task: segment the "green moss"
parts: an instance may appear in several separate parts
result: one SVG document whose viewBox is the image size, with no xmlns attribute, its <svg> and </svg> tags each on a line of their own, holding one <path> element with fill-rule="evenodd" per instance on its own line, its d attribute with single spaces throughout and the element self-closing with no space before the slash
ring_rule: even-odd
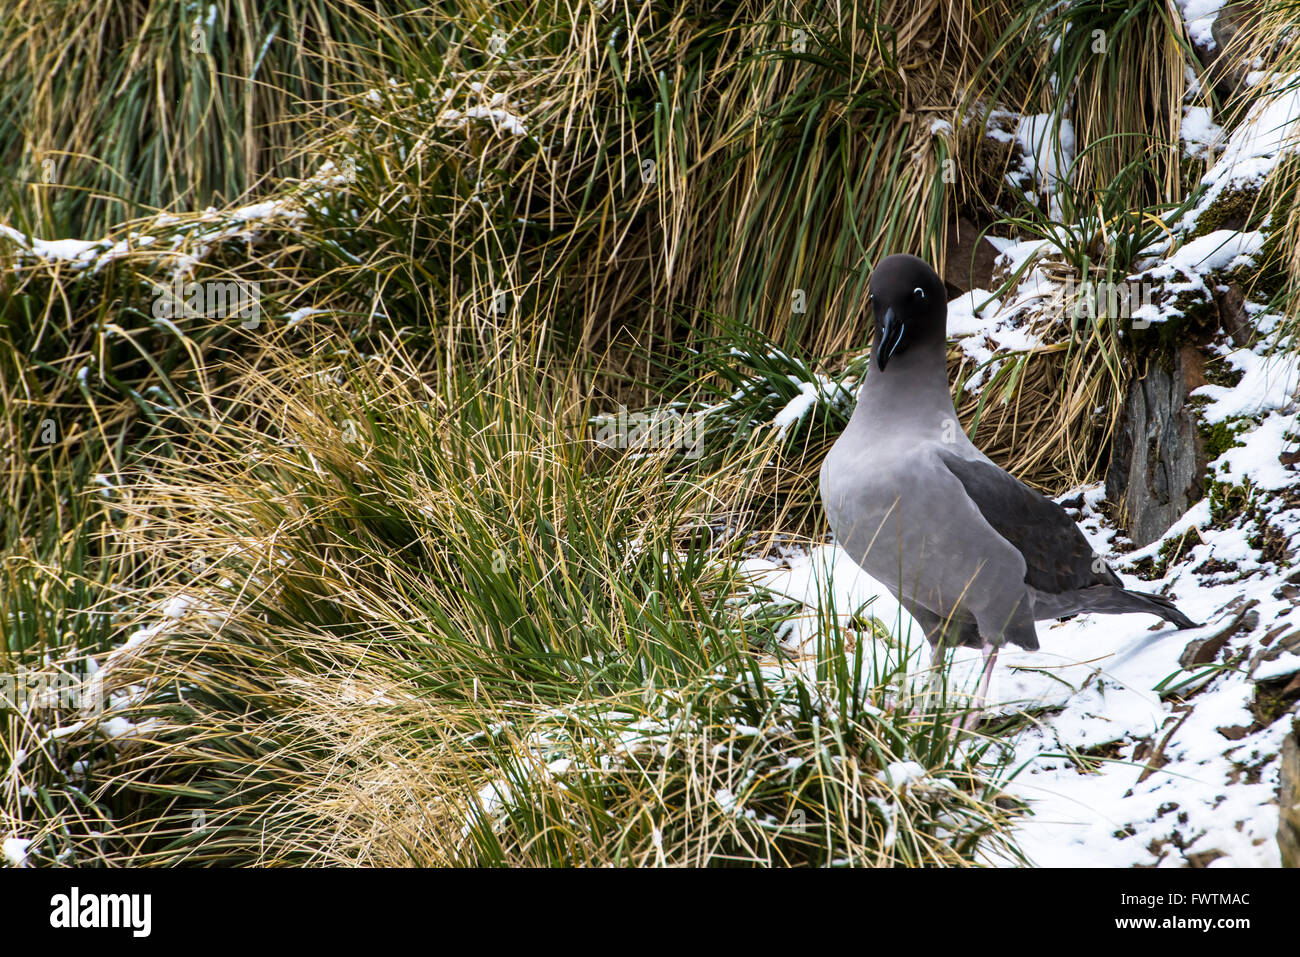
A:
<svg viewBox="0 0 1300 957">
<path fill-rule="evenodd" d="M 1291 690 L 1289 686 L 1290 674 L 1279 678 L 1267 679 L 1256 682 L 1251 707 L 1252 712 L 1261 726 L 1267 727 L 1290 712 L 1300 697 L 1300 690 Z"/>
<path fill-rule="evenodd" d="M 1248 481 L 1240 485 L 1236 485 L 1210 480 L 1208 496 L 1211 521 L 1217 525 L 1224 525 L 1244 514 L 1254 510 L 1254 488 Z"/>
<path fill-rule="evenodd" d="M 1173 357 L 1184 343 L 1211 335 L 1217 330 L 1219 323 L 1218 311 L 1214 301 L 1197 292 L 1181 292 L 1169 302 L 1161 302 L 1161 307 L 1170 306 L 1177 312 L 1164 321 L 1151 323 L 1147 328 L 1134 328 L 1129 321 L 1126 330 L 1139 352 L 1151 356 L 1167 371 L 1173 372 Z"/>
<path fill-rule="evenodd" d="M 1213 359 L 1205 364 L 1203 374 L 1207 383 L 1228 388 L 1236 387 L 1244 376 L 1244 371 L 1236 368 L 1219 359 Z M 1203 403 L 1208 403 L 1209 399 L 1198 395 L 1195 399 Z"/>
<path fill-rule="evenodd" d="M 1249 430 L 1251 423 L 1245 420 L 1235 419 L 1212 424 L 1198 423 L 1198 431 L 1201 437 L 1203 448 L 1208 460 L 1213 461 L 1229 449 L 1241 445 L 1237 438 L 1242 433 Z"/>
<path fill-rule="evenodd" d="M 1268 208 L 1259 198 L 1259 188 L 1231 188 L 1223 191 L 1197 218 L 1196 225 L 1190 234 L 1188 239 L 1195 239 L 1220 229 L 1246 230 L 1252 219 L 1259 220 L 1261 211 Z"/>
<path fill-rule="evenodd" d="M 1283 254 L 1287 230 L 1287 219 L 1294 201 L 1293 194 L 1280 192 L 1279 185 L 1293 182 L 1295 170 L 1279 167 L 1270 177 L 1263 190 L 1256 188 L 1238 188 L 1226 190 L 1202 213 L 1188 239 L 1194 239 L 1219 229 L 1262 230 L 1266 238 L 1259 253 L 1253 256 L 1254 264 L 1219 274 L 1215 277 L 1219 283 L 1236 283 L 1249 292 L 1257 299 L 1274 297 L 1285 289 L 1287 278 Z M 1296 163 L 1288 160 L 1288 167 Z"/>
<path fill-rule="evenodd" d="M 1164 577 L 1166 567 L 1150 557 L 1144 557 L 1133 562 L 1129 567 L 1133 574 L 1145 581 L 1155 580 Z"/>
<path fill-rule="evenodd" d="M 1248 545 L 1259 552 L 1261 560 L 1285 568 L 1291 565 L 1291 555 L 1288 548 L 1288 536 L 1279 528 L 1261 516 L 1257 516 L 1256 530 L 1247 540 Z"/>
<path fill-rule="evenodd" d="M 1282 293 L 1286 288 L 1288 280 L 1284 262 L 1285 214 L 1279 204 L 1275 204 L 1268 223 L 1265 227 L 1266 237 L 1260 251 L 1253 258 L 1257 265 L 1250 267 L 1240 267 L 1224 276 L 1224 282 L 1235 282 L 1257 299 L 1270 299 Z"/>
<path fill-rule="evenodd" d="M 1160 557 L 1166 564 L 1178 561 L 1191 546 L 1200 541 L 1200 537 L 1195 528 L 1189 528 L 1176 538 L 1170 538 L 1163 543 L 1158 553 Z"/>
<path fill-rule="evenodd" d="M 1201 540 L 1196 528 L 1189 528 L 1179 536 L 1165 540 L 1154 557 L 1144 557 L 1132 563 L 1130 570 L 1143 580 L 1156 580 L 1164 577 L 1170 565 L 1177 562 Z"/>
<path fill-rule="evenodd" d="M 1247 544 L 1260 554 L 1260 560 L 1284 567 L 1290 566 L 1292 562 L 1288 547 L 1288 536 L 1280 529 L 1269 521 L 1265 509 L 1261 507 L 1265 500 L 1248 480 L 1240 485 L 1217 482 L 1211 482 L 1209 497 L 1211 521 L 1217 525 L 1225 525 L 1240 520 L 1241 527 L 1248 528 L 1253 525 L 1247 538 Z"/>
</svg>

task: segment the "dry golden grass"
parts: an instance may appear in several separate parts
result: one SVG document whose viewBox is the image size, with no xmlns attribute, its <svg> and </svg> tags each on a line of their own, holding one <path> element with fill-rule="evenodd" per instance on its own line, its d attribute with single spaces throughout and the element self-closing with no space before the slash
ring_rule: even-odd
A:
<svg viewBox="0 0 1300 957">
<path fill-rule="evenodd" d="M 992 802 L 993 786 L 952 754 L 938 713 L 900 714 L 881 682 L 866 682 L 886 718 L 855 710 L 844 663 L 870 641 L 838 631 L 815 683 L 749 677 L 782 661 L 773 638 L 780 614 L 738 615 L 753 597 L 732 574 L 739 548 L 817 529 L 814 490 L 828 419 L 782 443 L 764 431 L 710 444 L 703 462 L 595 454 L 583 440 L 593 413 L 695 399 L 714 369 L 682 394 L 682 379 L 751 333 L 809 368 L 834 370 L 867 349 L 866 277 L 881 254 L 911 250 L 941 266 L 954 215 L 1045 229 L 1046 211 L 1012 210 L 1002 179 L 1014 151 L 980 151 L 979 107 L 1051 110 L 1049 45 L 1016 26 L 1052 5 L 922 0 L 818 7 L 766 0 L 672 8 L 644 4 L 460 3 L 381 23 L 356 2 L 299 5 L 286 35 L 310 37 L 278 62 L 280 85 L 251 78 L 257 5 L 226 5 L 249 32 L 201 61 L 150 59 L 180 35 L 175 4 L 0 3 L 0 67 L 22 67 L 0 126 L 0 158 L 28 184 L 3 215 L 40 236 L 94 236 L 97 210 L 110 240 L 156 236 L 102 269 L 81 271 L 0 238 L 0 439 L 6 450 L 3 612 L 22 626 L 0 643 L 0 671 L 43 657 L 74 670 L 93 654 L 132 729 L 108 742 L 92 722 L 72 736 L 50 737 L 69 711 L 4 722 L 0 758 L 31 755 L 4 783 L 0 828 L 38 835 L 41 860 L 160 863 L 971 863 L 981 855 L 943 831 L 955 818 L 971 839 L 1005 851 L 1008 821 Z M 1201 174 L 1175 150 L 1184 89 L 1181 26 L 1166 4 L 1070 4 L 1081 37 L 1095 21 L 1113 30 L 1108 59 L 1067 61 L 1082 154 L 1067 202 L 1078 232 L 1056 258 L 1060 275 L 1106 279 L 1128 268 L 1126 240 Z M 1067 331 L 1049 307 L 1036 320 L 1045 348 L 1004 360 L 998 378 L 958 407 L 979 446 L 1024 479 L 1054 492 L 1098 477 L 1129 372 L 1114 326 Z M 252 331 L 224 321 L 155 322 L 151 299 L 186 254 L 197 279 L 261 282 L 265 323 Z M 257 192 L 305 215 L 122 220 L 114 211 L 234 199 L 268 170 L 302 174 Z M 893 759 L 915 759 L 955 783 L 956 796 L 892 789 L 876 776 Z M 1291 183 L 1275 185 L 1286 264 L 1300 277 Z M 475 803 L 482 788 L 514 775 L 520 799 L 500 817 Z M 223 82 L 209 99 L 182 68 L 221 63 Z M 672 724 L 664 738 L 621 747 L 634 720 Z M 155 638 L 105 658 L 136 626 L 161 622 Z M 71 202 L 128 176 L 138 195 Z M 177 619 L 158 615 L 179 590 L 199 600 Z M 55 184 L 31 182 L 51 155 L 68 175 Z M 756 810 L 761 827 L 715 798 L 725 790 Z M 167 17 L 163 39 L 130 40 L 147 20 Z M 82 72 L 52 70 L 64 37 Z M 788 361 L 761 372 L 789 390 Z M 60 441 L 38 442 L 41 423 L 54 419 Z M 573 771 L 557 775 L 545 734 Z M 789 757 L 808 772 L 780 778 Z"/>
<path fill-rule="evenodd" d="M 725 548 L 707 547 L 692 530 L 724 499 L 742 509 L 762 448 L 684 472 L 671 453 L 594 460 L 582 434 L 588 411 L 538 400 L 567 390 L 531 364 L 474 377 L 414 363 L 394 341 L 381 362 L 341 349 L 323 363 L 280 355 L 217 396 L 218 418 L 192 420 L 188 455 L 154 462 L 133 477 L 117 506 L 138 563 L 149 570 L 129 599 L 163 627 L 105 661 L 98 675 L 113 715 L 132 722 L 101 754 L 99 799 L 117 811 L 109 861 L 125 864 L 782 864 L 819 863 L 964 865 L 1010 850 L 995 787 L 946 738 L 954 700 L 919 707 L 891 698 L 897 664 L 867 660 L 865 674 L 852 679 L 844 647 L 826 648 L 825 678 L 797 677 L 774 646 L 775 615 L 738 578 Z M 925 760 L 937 780 L 903 787 L 878 776 L 891 761 Z M 96 749 L 101 726 L 90 723 L 68 743 Z M 191 597 L 183 609 L 157 615 L 180 591 Z M 494 807 L 489 786 L 514 796 Z"/>
</svg>

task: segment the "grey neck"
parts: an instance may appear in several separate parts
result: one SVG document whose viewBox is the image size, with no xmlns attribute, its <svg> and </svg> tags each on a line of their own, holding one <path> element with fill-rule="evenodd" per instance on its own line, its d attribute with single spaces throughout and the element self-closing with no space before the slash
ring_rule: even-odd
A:
<svg viewBox="0 0 1300 957">
<path fill-rule="evenodd" d="M 862 426 L 886 428 L 895 428 L 901 422 L 919 419 L 931 420 L 939 413 L 956 416 L 947 375 L 946 348 L 944 343 L 917 343 L 905 352 L 892 358 L 882 373 L 873 359 L 858 397 L 858 403 L 852 418 Z"/>
</svg>

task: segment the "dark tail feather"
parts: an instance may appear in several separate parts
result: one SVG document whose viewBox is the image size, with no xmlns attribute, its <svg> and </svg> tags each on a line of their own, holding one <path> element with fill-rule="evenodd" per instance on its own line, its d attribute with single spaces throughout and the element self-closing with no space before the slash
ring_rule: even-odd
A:
<svg viewBox="0 0 1300 957">
<path fill-rule="evenodd" d="M 1081 591 L 1087 600 L 1081 603 L 1080 610 L 1114 614 L 1140 612 L 1154 614 L 1171 623 L 1181 630 L 1200 627 L 1175 607 L 1171 600 L 1162 596 L 1137 592 L 1113 586 L 1094 586 Z"/>
</svg>

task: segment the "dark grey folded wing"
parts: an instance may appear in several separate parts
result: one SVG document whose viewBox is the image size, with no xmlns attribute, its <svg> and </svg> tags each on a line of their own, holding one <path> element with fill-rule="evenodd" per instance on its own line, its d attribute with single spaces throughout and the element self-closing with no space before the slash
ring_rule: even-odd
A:
<svg viewBox="0 0 1300 957">
<path fill-rule="evenodd" d="M 1062 508 L 990 462 L 964 459 L 954 453 L 941 453 L 940 457 L 946 467 L 960 482 L 987 522 L 1020 552 L 1026 563 L 1026 584 L 1041 591 L 1056 594 L 1097 585 L 1123 585 L 1118 578 L 1095 553 L 1080 530 Z"/>
</svg>

